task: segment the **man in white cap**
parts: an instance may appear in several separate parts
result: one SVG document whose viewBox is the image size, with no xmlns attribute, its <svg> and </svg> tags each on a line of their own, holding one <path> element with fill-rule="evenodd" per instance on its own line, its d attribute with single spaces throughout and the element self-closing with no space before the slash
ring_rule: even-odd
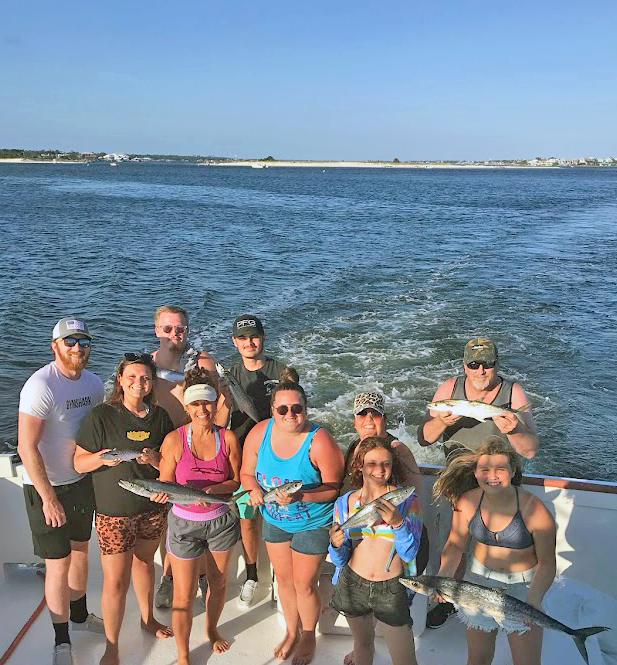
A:
<svg viewBox="0 0 617 665">
<path fill-rule="evenodd" d="M 51 346 L 55 360 L 35 372 L 25 383 L 20 394 L 18 429 L 18 452 L 24 465 L 24 493 L 35 554 L 46 560 L 45 595 L 55 633 L 52 665 L 72 665 L 73 657 L 69 633 L 69 614 L 72 630 L 84 630 L 104 635 L 103 621 L 86 610 L 86 587 L 88 568 L 88 543 L 91 534 L 94 500 L 90 476 L 77 473 L 73 465 L 76 433 L 83 418 L 104 397 L 103 382 L 94 374 L 85 369 L 90 356 L 92 337 L 84 321 L 72 317 L 61 319 L 53 329 Z"/>
</svg>

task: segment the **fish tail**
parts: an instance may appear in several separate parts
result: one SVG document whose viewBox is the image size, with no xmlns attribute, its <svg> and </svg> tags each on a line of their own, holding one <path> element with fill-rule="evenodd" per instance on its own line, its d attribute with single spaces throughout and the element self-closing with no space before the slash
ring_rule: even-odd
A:
<svg viewBox="0 0 617 665">
<path fill-rule="evenodd" d="M 250 493 L 250 490 L 245 490 L 235 495 L 230 499 L 230 500 L 235 507 L 237 501 L 242 497 Z"/>
<path fill-rule="evenodd" d="M 519 408 L 514 410 L 514 413 L 519 414 L 525 411 L 529 408 L 531 407 L 531 403 L 529 402 Z"/>
<path fill-rule="evenodd" d="M 572 636 L 577 647 L 583 658 L 588 665 L 589 662 L 587 652 L 585 645 L 585 640 L 589 637 L 596 634 L 610 629 L 610 628 L 598 626 L 589 627 L 572 630 Z"/>
</svg>

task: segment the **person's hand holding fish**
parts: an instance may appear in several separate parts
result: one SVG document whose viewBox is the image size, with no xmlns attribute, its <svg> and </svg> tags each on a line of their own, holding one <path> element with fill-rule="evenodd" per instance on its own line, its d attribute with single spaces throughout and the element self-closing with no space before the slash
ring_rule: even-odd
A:
<svg viewBox="0 0 617 665">
<path fill-rule="evenodd" d="M 512 433 L 516 428 L 518 424 L 519 420 L 516 415 L 508 413 L 503 413 L 492 418 L 493 421 L 502 434 L 508 435 Z"/>
<path fill-rule="evenodd" d="M 168 503 L 169 501 L 168 495 L 165 493 L 158 493 L 158 494 L 151 495 L 150 500 L 157 503 L 164 504 Z"/>
<path fill-rule="evenodd" d="M 299 501 L 295 496 L 297 492 L 292 493 L 284 491 L 277 489 L 274 496 L 275 502 L 281 505 L 288 505 L 294 502 Z"/>
<path fill-rule="evenodd" d="M 160 454 L 156 451 L 150 448 L 144 448 L 140 457 L 138 457 L 136 461 L 140 464 L 150 464 L 153 466 L 157 466 L 160 460 Z"/>
<path fill-rule="evenodd" d="M 339 548 L 343 544 L 345 540 L 345 534 L 338 523 L 334 523 L 329 530 L 330 541 L 335 548 Z"/>
<path fill-rule="evenodd" d="M 459 420 L 463 416 L 458 414 L 454 414 L 449 411 L 438 411 L 435 416 L 436 419 L 441 421 L 445 427 L 451 426 Z"/>
<path fill-rule="evenodd" d="M 103 449 L 97 453 L 102 464 L 102 465 L 111 467 L 116 466 L 123 461 L 120 459 L 107 459 L 101 458 L 101 456 L 115 449 Z"/>
<path fill-rule="evenodd" d="M 256 507 L 260 506 L 264 504 L 264 494 L 263 490 L 259 487 L 254 489 L 250 491 L 249 498 L 246 503 L 251 506 Z"/>
<path fill-rule="evenodd" d="M 382 497 L 376 500 L 375 507 L 385 523 L 388 524 L 394 528 L 398 528 L 403 522 L 403 516 L 395 505 Z"/>
</svg>

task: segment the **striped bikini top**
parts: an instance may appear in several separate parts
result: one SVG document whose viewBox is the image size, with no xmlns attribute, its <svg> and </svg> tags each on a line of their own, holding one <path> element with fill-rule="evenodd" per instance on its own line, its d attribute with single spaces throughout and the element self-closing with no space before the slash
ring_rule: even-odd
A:
<svg viewBox="0 0 617 665">
<path fill-rule="evenodd" d="M 515 487 L 517 499 L 517 510 L 511 522 L 502 530 L 498 532 L 493 532 L 488 529 L 483 521 L 481 513 L 481 506 L 484 493 L 482 493 L 478 507 L 474 515 L 468 524 L 468 530 L 473 539 L 480 543 L 490 546 L 501 547 L 511 549 L 525 549 L 532 546 L 534 543 L 533 537 L 525 525 L 520 509 L 518 488 Z"/>
</svg>

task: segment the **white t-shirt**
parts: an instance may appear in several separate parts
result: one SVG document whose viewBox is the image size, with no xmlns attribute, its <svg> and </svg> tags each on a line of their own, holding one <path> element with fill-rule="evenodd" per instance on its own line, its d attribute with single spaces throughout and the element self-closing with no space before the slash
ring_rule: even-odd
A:
<svg viewBox="0 0 617 665">
<path fill-rule="evenodd" d="M 104 390 L 102 380 L 90 371 L 83 370 L 78 380 L 72 380 L 64 376 L 58 369 L 54 361 L 34 373 L 25 383 L 20 394 L 19 411 L 46 420 L 38 448 L 43 460 L 49 481 L 54 486 L 69 484 L 80 480 L 84 475 L 76 472 L 73 465 L 76 435 L 82 420 L 92 408 L 103 400 Z M 24 469 L 23 482 L 27 484 L 33 484 Z"/>
</svg>

